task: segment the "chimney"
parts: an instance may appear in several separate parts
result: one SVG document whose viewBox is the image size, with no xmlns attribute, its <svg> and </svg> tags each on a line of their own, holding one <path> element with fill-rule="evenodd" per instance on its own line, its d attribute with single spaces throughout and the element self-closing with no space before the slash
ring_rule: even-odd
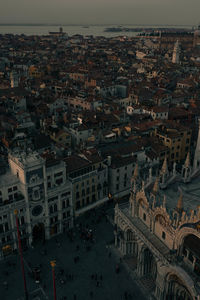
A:
<svg viewBox="0 0 200 300">
<path fill-rule="evenodd" d="M 111 156 L 107 156 L 107 162 L 108 166 L 111 166 Z"/>
</svg>

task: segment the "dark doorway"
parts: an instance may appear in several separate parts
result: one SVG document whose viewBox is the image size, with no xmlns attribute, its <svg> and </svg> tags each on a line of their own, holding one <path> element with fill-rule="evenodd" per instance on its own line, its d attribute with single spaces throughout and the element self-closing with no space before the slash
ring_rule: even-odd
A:
<svg viewBox="0 0 200 300">
<path fill-rule="evenodd" d="M 34 226 L 32 231 L 33 243 L 44 242 L 45 238 L 45 231 L 44 224 L 42 223 L 40 223 Z"/>
</svg>

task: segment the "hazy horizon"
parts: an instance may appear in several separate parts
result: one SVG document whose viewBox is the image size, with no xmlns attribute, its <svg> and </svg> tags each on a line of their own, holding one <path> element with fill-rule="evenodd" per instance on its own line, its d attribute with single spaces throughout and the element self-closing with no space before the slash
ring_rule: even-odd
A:
<svg viewBox="0 0 200 300">
<path fill-rule="evenodd" d="M 0 16 L 0 24 L 45 24 L 82 25 L 108 25 L 112 24 L 121 25 L 145 25 L 154 26 L 159 25 L 190 26 L 197 25 L 200 19 L 199 15 L 200 7 L 200 0 L 113 0 L 41 0 L 7 0 L 1 5 Z"/>
</svg>

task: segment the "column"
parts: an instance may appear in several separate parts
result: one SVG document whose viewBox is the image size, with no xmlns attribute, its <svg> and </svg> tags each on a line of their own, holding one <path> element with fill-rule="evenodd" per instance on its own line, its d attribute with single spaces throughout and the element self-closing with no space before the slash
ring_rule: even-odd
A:
<svg viewBox="0 0 200 300">
<path fill-rule="evenodd" d="M 127 243 L 128 242 L 124 241 L 124 245 L 123 254 L 126 255 L 127 253 Z"/>
<path fill-rule="evenodd" d="M 115 247 L 119 246 L 116 244 L 118 244 L 117 241 L 118 240 L 117 236 L 117 232 L 115 230 L 114 234 L 115 238 Z"/>
<path fill-rule="evenodd" d="M 58 219 L 59 225 L 58 223 L 59 228 L 58 229 L 58 233 L 62 233 L 62 227 L 63 229 L 62 222 L 62 205 L 61 200 L 61 196 L 59 193 L 58 198 L 57 206 L 58 212 Z"/>
<path fill-rule="evenodd" d="M 13 243 L 14 241 L 13 245 L 14 249 L 17 249 L 18 248 L 17 241 L 16 229 L 16 225 L 14 223 L 14 219 L 13 221 L 14 216 L 11 214 L 10 213 L 10 218 L 11 228 L 13 231 L 12 230 Z"/>
<path fill-rule="evenodd" d="M 196 257 L 193 256 L 193 270 L 194 270 L 196 262 Z"/>
</svg>

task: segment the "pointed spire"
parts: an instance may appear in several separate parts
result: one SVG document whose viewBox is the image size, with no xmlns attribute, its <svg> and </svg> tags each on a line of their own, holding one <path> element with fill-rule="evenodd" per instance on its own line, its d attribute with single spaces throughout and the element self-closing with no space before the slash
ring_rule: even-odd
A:
<svg viewBox="0 0 200 300">
<path fill-rule="evenodd" d="M 138 177 L 139 173 L 138 167 L 138 163 L 136 163 L 133 176 L 133 179 L 136 179 Z"/>
<path fill-rule="evenodd" d="M 156 179 L 154 183 L 154 185 L 152 191 L 154 194 L 158 194 L 157 193 L 159 189 L 159 184 L 160 178 L 158 177 L 160 176 L 156 177 Z"/>
<path fill-rule="evenodd" d="M 191 167 L 190 166 L 190 152 L 188 152 L 187 155 L 184 166 L 187 168 Z"/>
<path fill-rule="evenodd" d="M 149 170 L 149 178 L 151 181 L 152 177 L 152 166 Z"/>
<path fill-rule="evenodd" d="M 168 171 L 167 161 L 167 158 L 166 155 L 162 166 L 161 171 L 161 172 L 159 173 L 164 174 Z"/>
<path fill-rule="evenodd" d="M 176 208 L 180 213 L 183 209 L 183 194 L 181 190 L 180 194 L 177 204 Z"/>
<path fill-rule="evenodd" d="M 143 192 L 145 188 L 145 182 L 146 181 L 142 180 L 142 188 Z"/>
<path fill-rule="evenodd" d="M 166 209 L 166 195 L 164 195 L 163 200 L 163 202 L 162 207 Z"/>
</svg>

